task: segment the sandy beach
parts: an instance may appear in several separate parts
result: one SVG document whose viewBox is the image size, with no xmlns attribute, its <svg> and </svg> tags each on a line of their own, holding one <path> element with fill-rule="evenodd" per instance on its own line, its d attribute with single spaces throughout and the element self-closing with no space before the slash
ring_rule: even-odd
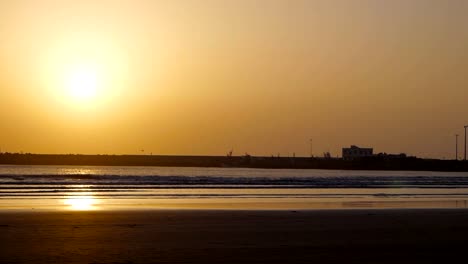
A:
<svg viewBox="0 0 468 264">
<path fill-rule="evenodd" d="M 457 257 L 462 257 L 468 245 L 468 210 L 428 210 L 406 210 L 389 209 L 385 210 L 314 210 L 309 211 L 211 210 L 158 210 L 136 211 L 65 211 L 45 212 L 5 211 L 0 214 L 0 263 L 7 263 L 435 263 L 449 263 Z"/>
</svg>

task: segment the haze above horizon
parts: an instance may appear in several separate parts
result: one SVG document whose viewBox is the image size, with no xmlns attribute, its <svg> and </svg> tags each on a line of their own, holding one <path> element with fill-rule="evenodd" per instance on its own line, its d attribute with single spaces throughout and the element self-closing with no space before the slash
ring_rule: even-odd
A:
<svg viewBox="0 0 468 264">
<path fill-rule="evenodd" d="M 105 0 L 100 1 L 0 0 L 0 151 L 43 153 L 119 154 L 148 153 L 159 154 L 224 155 L 233 148 L 235 154 L 269 155 L 273 154 L 309 156 L 311 137 L 315 156 L 329 150 L 333 156 L 341 153 L 341 148 L 351 145 L 374 147 L 375 152 L 404 153 L 421 157 L 454 158 L 455 134 L 463 135 L 463 125 L 468 125 L 468 1 L 406 0 L 387 1 L 377 0 L 350 1 L 346 0 L 195 1 Z M 461 137 L 459 151 L 463 150 Z"/>
</svg>

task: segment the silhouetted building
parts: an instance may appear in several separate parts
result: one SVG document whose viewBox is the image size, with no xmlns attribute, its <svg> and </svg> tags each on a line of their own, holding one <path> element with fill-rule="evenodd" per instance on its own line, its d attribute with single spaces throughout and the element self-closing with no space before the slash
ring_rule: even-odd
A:
<svg viewBox="0 0 468 264">
<path fill-rule="evenodd" d="M 352 144 L 350 148 L 343 148 L 342 151 L 342 155 L 343 159 L 351 159 L 365 157 L 373 156 L 373 148 L 361 148 L 357 146 L 353 145 Z"/>
</svg>

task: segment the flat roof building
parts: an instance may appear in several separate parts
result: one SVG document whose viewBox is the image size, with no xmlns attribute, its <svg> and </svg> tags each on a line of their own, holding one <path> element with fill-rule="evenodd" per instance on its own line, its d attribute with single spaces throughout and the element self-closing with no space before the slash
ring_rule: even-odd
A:
<svg viewBox="0 0 468 264">
<path fill-rule="evenodd" d="M 353 145 L 351 145 L 350 148 L 343 148 L 342 151 L 342 155 L 343 159 L 351 159 L 365 157 L 373 156 L 373 148 L 361 148 L 357 146 Z"/>
</svg>

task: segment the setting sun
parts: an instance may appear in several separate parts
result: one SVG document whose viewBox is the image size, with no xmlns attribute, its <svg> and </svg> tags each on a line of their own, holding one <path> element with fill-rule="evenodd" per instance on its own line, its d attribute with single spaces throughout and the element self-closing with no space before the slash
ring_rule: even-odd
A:
<svg viewBox="0 0 468 264">
<path fill-rule="evenodd" d="M 88 66 L 80 66 L 70 70 L 65 77 L 65 88 L 73 99 L 82 100 L 88 100 L 93 99 L 97 95 L 100 84 L 99 75 L 96 69 Z"/>
<path fill-rule="evenodd" d="M 41 64 L 38 66 L 42 84 L 48 91 L 50 98 L 54 98 L 57 106 L 77 110 L 92 110 L 103 109 L 109 106 L 109 102 L 116 102 L 116 99 L 122 92 L 129 74 L 127 67 L 128 63 L 125 59 L 125 53 L 120 49 L 116 43 L 112 42 L 110 37 L 106 37 L 102 35 L 79 33 L 74 32 L 57 38 L 47 51 L 42 54 L 38 60 Z"/>
</svg>

